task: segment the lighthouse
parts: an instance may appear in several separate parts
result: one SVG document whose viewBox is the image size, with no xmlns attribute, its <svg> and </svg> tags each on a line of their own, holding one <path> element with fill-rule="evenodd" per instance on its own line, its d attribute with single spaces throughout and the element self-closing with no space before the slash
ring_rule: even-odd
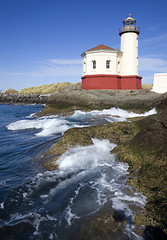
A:
<svg viewBox="0 0 167 240">
<path fill-rule="evenodd" d="M 123 22 L 123 26 L 119 30 L 119 34 L 121 38 L 121 49 L 115 49 L 102 44 L 101 44 L 82 53 L 83 63 L 82 88 L 86 90 L 93 89 L 141 89 L 141 81 L 142 77 L 138 76 L 138 36 L 140 32 L 138 26 L 136 26 L 136 20 L 132 18 L 129 13 L 128 19 L 127 17 Z"/>
<path fill-rule="evenodd" d="M 123 76 L 128 75 L 138 75 L 138 42 L 139 28 L 140 27 L 136 26 L 136 20 L 130 17 L 130 13 L 129 16 L 129 17 L 123 21 L 123 28 L 122 26 L 119 30 L 119 34 L 121 37 L 121 52 L 123 53 L 121 63 L 121 73 Z"/>
<path fill-rule="evenodd" d="M 128 89 L 132 87 L 133 88 L 136 84 L 136 89 L 141 88 L 141 77 L 138 76 L 138 36 L 140 32 L 139 28 L 136 24 L 136 20 L 130 16 L 130 13 L 128 17 L 123 21 L 123 25 L 119 30 L 119 34 L 121 37 L 121 50 L 122 54 L 121 61 L 121 67 L 122 85 L 122 89 Z"/>
</svg>

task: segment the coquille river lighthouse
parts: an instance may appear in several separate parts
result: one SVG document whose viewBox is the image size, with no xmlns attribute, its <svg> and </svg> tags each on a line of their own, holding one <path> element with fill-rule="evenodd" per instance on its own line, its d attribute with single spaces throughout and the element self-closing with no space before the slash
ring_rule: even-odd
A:
<svg viewBox="0 0 167 240">
<path fill-rule="evenodd" d="M 136 20 L 132 18 L 129 13 L 128 19 L 127 17 L 123 22 L 123 26 L 119 30 L 119 34 L 121 38 L 121 48 L 120 50 L 112 48 L 102 44 L 90 49 L 86 51 L 81 55 L 83 59 L 83 69 L 82 84 L 82 88 L 87 90 L 92 89 L 141 89 L 141 79 L 143 78 L 138 75 L 138 36 L 140 32 L 138 26 L 136 26 Z"/>
</svg>

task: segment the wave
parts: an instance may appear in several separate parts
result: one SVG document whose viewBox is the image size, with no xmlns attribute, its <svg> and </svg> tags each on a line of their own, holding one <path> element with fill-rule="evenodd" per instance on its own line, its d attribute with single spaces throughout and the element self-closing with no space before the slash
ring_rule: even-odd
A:
<svg viewBox="0 0 167 240">
<path fill-rule="evenodd" d="M 105 109 L 100 111 L 96 110 L 88 112 L 84 112 L 79 110 L 74 113 L 73 115 L 65 117 L 53 116 L 37 118 L 32 118 L 32 115 L 27 119 L 22 120 L 11 123 L 7 125 L 7 129 L 12 131 L 21 130 L 33 129 L 42 130 L 37 133 L 34 134 L 39 137 L 48 136 L 58 133 L 62 133 L 62 134 L 66 131 L 71 128 L 78 127 L 83 127 L 88 126 L 93 124 L 96 125 L 100 124 L 104 124 L 108 122 L 125 121 L 127 121 L 127 118 L 131 118 L 151 115 L 156 114 L 156 110 L 154 109 L 151 110 L 142 114 L 138 114 L 133 112 L 129 112 L 118 108 L 113 108 L 109 109 Z"/>
<path fill-rule="evenodd" d="M 131 187 L 126 185 L 126 178 L 128 171 L 128 164 L 123 163 L 116 161 L 116 156 L 111 152 L 116 145 L 105 140 L 92 139 L 92 145 L 88 146 L 78 146 L 67 150 L 58 160 L 59 169 L 51 172 L 49 171 L 37 174 L 37 176 L 32 178 L 31 181 L 16 188 L 9 194 L 4 203 L 0 204 L 4 211 L 10 212 L 10 217 L 6 217 L 1 223 L 4 226 L 14 225 L 21 222 L 27 222 L 32 225 L 35 230 L 33 234 L 38 238 L 37 236 L 45 238 L 46 230 L 48 227 L 48 234 L 59 239 L 69 239 L 65 235 L 68 229 L 75 228 L 78 220 L 84 223 L 84 219 L 100 210 L 107 202 L 111 202 L 111 208 L 122 213 L 127 222 L 125 230 L 126 235 L 134 235 L 132 228 L 133 224 L 132 221 L 135 214 L 134 206 L 138 206 L 137 212 L 143 211 L 146 198 L 142 195 L 134 191 Z"/>
</svg>

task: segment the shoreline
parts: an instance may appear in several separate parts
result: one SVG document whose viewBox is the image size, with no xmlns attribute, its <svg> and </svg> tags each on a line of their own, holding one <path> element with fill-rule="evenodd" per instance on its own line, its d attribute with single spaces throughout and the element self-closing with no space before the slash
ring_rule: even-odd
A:
<svg viewBox="0 0 167 240">
<path fill-rule="evenodd" d="M 12 104 L 10 105 L 15 104 L 46 104 L 49 98 L 49 96 L 42 95 L 36 94 L 2 94 L 1 92 L 0 97 L 0 104 Z"/>
<path fill-rule="evenodd" d="M 146 229 L 150 229 L 150 233 L 156 236 L 157 232 L 161 232 L 161 239 L 165 239 L 167 232 L 167 227 L 164 214 L 167 212 L 167 207 L 165 202 L 167 197 L 165 186 L 167 178 L 167 152 L 166 148 L 167 136 L 167 94 L 158 94 L 154 93 L 149 90 L 127 90 L 123 91 L 97 90 L 91 90 L 89 91 L 83 90 L 78 86 L 68 86 L 55 95 L 48 97 L 45 108 L 36 116 L 41 116 L 57 114 L 61 114 L 66 115 L 71 114 L 76 110 L 82 110 L 86 111 L 106 109 L 113 107 L 119 107 L 124 109 L 141 113 L 154 107 L 156 108 L 158 113 L 155 115 L 135 120 L 131 122 L 119 123 L 111 123 L 104 125 L 70 129 L 65 132 L 59 142 L 53 145 L 47 152 L 43 153 L 40 160 L 45 168 L 49 170 L 56 170 L 55 163 L 58 157 L 66 151 L 68 146 L 72 147 L 78 145 L 85 146 L 92 145 L 91 138 L 107 139 L 119 145 L 113 150 L 117 155 L 118 161 L 122 161 L 128 163 L 130 168 L 127 184 L 132 185 L 139 192 L 148 197 L 148 201 L 146 205 L 146 212 L 136 216 L 134 222 L 135 226 L 139 226 L 145 223 Z M 11 104 L 17 104 L 13 102 Z M 26 103 L 31 104 L 26 101 Z"/>
<path fill-rule="evenodd" d="M 84 90 L 78 85 L 71 85 L 64 88 L 56 94 L 49 97 L 46 107 L 41 112 L 38 116 L 44 116 L 56 114 L 63 114 L 77 110 L 89 111 L 94 110 L 110 109 L 112 107 L 117 107 L 121 108 L 125 110 L 132 110 L 140 112 L 149 110 L 157 104 L 164 98 L 165 94 L 158 94 L 151 91 L 147 89 L 135 90 Z"/>
<path fill-rule="evenodd" d="M 142 144 L 143 140 L 140 138 L 141 132 L 145 131 L 148 127 L 147 120 L 151 122 L 157 117 L 156 114 L 151 116 L 142 118 L 129 122 L 117 122 L 104 125 L 94 126 L 82 128 L 75 128 L 67 130 L 59 141 L 55 144 L 46 152 L 42 154 L 42 165 L 49 170 L 55 170 L 59 167 L 56 164 L 57 159 L 69 148 L 79 146 L 88 146 L 92 144 L 91 138 L 103 139 L 107 139 L 111 142 L 117 144 L 117 147 L 111 152 L 116 153 L 118 161 L 128 163 L 129 167 L 129 173 L 127 183 L 133 187 L 142 194 L 147 197 L 146 211 L 135 216 L 134 223 L 137 229 L 144 224 L 148 228 L 155 231 L 160 231 L 162 235 L 167 233 L 167 229 L 165 226 L 165 220 L 166 206 L 162 204 L 166 197 L 165 190 L 165 183 L 167 164 L 167 160 L 164 155 L 162 163 L 162 156 L 157 160 L 158 147 L 153 153 L 151 149 L 143 148 Z M 138 126 L 142 123 L 146 126 L 144 129 Z M 134 141 L 138 141 L 140 147 L 136 147 Z M 157 173 L 160 181 L 157 184 Z M 154 136 L 154 126 L 153 129 L 148 131 L 153 131 L 152 133 Z M 156 204 L 158 199 L 160 206 Z M 158 117 L 155 121 L 159 122 Z M 143 133 L 145 138 L 147 136 Z M 166 140 L 164 143 L 166 147 Z M 162 171 L 162 176 L 160 175 Z M 164 233 L 161 231 L 164 230 Z"/>
<path fill-rule="evenodd" d="M 129 123 L 110 123 L 105 125 L 88 127 L 80 129 L 76 128 L 67 130 L 59 141 L 55 144 L 46 152 L 42 154 L 42 164 L 46 169 L 51 170 L 58 169 L 55 164 L 58 157 L 66 151 L 68 147 L 74 147 L 77 145 L 86 146 L 91 145 L 91 138 L 106 139 L 119 145 L 113 150 L 117 155 L 118 161 L 129 163 L 129 174 L 127 184 L 131 185 L 139 192 L 147 197 L 146 212 L 143 213 L 136 216 L 134 222 L 135 226 L 145 225 L 147 230 L 151 234 L 155 235 L 160 233 L 159 238 L 156 239 L 165 239 L 167 236 L 167 227 L 165 217 L 167 210 L 166 200 L 167 194 L 165 189 L 167 176 L 167 152 L 166 148 L 167 136 L 167 94 L 163 94 L 161 95 L 152 93 L 149 91 L 144 91 L 133 98 L 130 102 L 129 95 L 134 94 L 134 91 L 126 91 L 121 99 L 117 91 L 116 102 L 110 100 L 110 107 L 116 107 L 127 106 L 122 109 L 130 110 L 134 110 L 137 112 L 141 112 L 154 107 L 157 109 L 157 114 L 151 116 L 133 120 Z M 57 96 L 53 96 L 48 102 L 48 104 L 40 114 L 40 116 L 58 113 L 67 113 L 78 109 L 87 111 L 92 110 L 97 106 L 97 110 L 104 108 L 105 104 L 98 105 L 98 102 L 92 106 L 85 107 L 84 103 L 80 108 L 72 103 L 78 98 L 78 94 L 72 100 L 70 97 L 70 93 L 66 93 L 66 99 L 62 101 L 60 98 L 61 93 Z M 96 95 L 98 92 L 92 91 L 88 93 L 88 95 L 92 94 Z M 65 109 L 65 101 L 69 102 L 69 107 Z M 113 94 L 111 92 L 105 91 L 107 95 Z M 75 90 L 74 94 L 79 90 Z"/>
</svg>

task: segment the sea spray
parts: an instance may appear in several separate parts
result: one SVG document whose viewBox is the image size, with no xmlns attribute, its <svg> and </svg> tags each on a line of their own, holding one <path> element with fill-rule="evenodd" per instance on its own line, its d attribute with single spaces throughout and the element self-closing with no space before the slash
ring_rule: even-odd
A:
<svg viewBox="0 0 167 240">
<path fill-rule="evenodd" d="M 126 178 L 128 171 L 128 166 L 127 164 L 116 161 L 116 156 L 110 152 L 116 145 L 105 140 L 92 139 L 93 144 L 89 146 L 79 146 L 69 149 L 58 159 L 59 169 L 55 171 L 40 173 L 31 179 L 31 181 L 19 186 L 12 191 L 1 205 L 8 214 L 8 219 L 2 221 L 1 226 L 6 227 L 10 225 L 14 228 L 18 223 L 28 222 L 35 229 L 34 232 L 27 233 L 27 238 L 34 239 L 41 239 L 45 238 L 49 235 L 55 237 L 52 239 L 69 239 L 69 234 L 74 237 L 78 233 L 75 227 L 78 223 L 83 225 L 87 217 L 91 216 L 100 210 L 107 202 L 111 203 L 111 209 L 122 211 L 127 221 L 126 225 L 122 230 L 123 234 L 130 236 L 136 236 L 132 239 L 140 239 L 133 232 L 133 225 L 132 221 L 136 212 L 130 208 L 136 204 L 139 206 L 138 211 L 142 211 L 145 201 L 145 197 L 140 194 L 135 192 L 131 187 L 126 185 Z"/>
<path fill-rule="evenodd" d="M 156 114 L 156 110 L 154 109 L 142 114 L 138 114 L 136 113 L 130 112 L 117 108 L 113 108 L 109 109 L 105 109 L 100 111 L 96 110 L 88 112 L 84 112 L 79 110 L 74 113 L 73 115 L 65 117 L 56 116 L 52 116 L 37 118 L 32 118 L 32 116 L 29 117 L 29 119 L 25 119 L 11 123 L 11 124 L 7 125 L 7 129 L 12 131 L 37 129 L 38 130 L 42 130 L 35 134 L 35 135 L 39 137 L 49 136 L 58 133 L 62 133 L 62 134 L 66 131 L 71 128 L 78 127 L 84 127 L 88 126 L 93 125 L 105 124 L 109 122 L 119 122 L 126 121 L 128 117 L 129 118 L 147 116 L 154 114 Z"/>
<path fill-rule="evenodd" d="M 112 224 L 117 224 L 117 217 L 122 219 L 123 222 L 122 227 L 117 234 L 118 238 L 113 238 L 114 240 L 121 239 L 141 239 L 134 232 L 133 219 L 136 214 L 142 212 L 145 204 L 145 197 L 138 193 L 132 188 L 126 184 L 126 180 L 128 172 L 128 165 L 117 161 L 115 155 L 110 153 L 115 145 L 106 140 L 92 139 L 92 145 L 88 146 L 77 146 L 74 148 L 70 148 L 58 159 L 59 169 L 55 171 L 48 171 L 39 173 L 33 177 L 27 177 L 27 167 L 30 167 L 29 161 L 25 165 L 25 153 L 30 155 L 32 161 L 34 162 L 34 155 L 31 155 L 32 152 L 37 154 L 42 140 L 42 149 L 47 140 L 60 136 L 69 128 L 105 124 L 109 122 L 124 121 L 129 117 L 137 117 L 143 115 L 131 113 L 120 109 L 112 108 L 107 110 L 86 112 L 80 111 L 76 111 L 73 115 L 64 117 L 58 116 L 53 116 L 38 118 L 31 116 L 27 117 L 23 116 L 14 119 L 7 122 L 8 125 L 6 131 L 12 137 L 10 144 L 15 149 L 12 144 L 13 140 L 20 146 L 17 155 L 14 154 L 15 164 L 13 169 L 15 173 L 12 183 L 14 184 L 0 204 L 0 224 L 7 237 L 9 225 L 13 234 L 18 228 L 23 229 L 24 235 L 28 239 L 57 239 L 62 240 L 73 239 L 79 234 L 81 226 L 85 226 L 86 222 L 108 206 L 115 220 Z M 144 116 L 157 113 L 153 110 L 145 113 Z M 12 161 L 12 156 L 8 154 L 7 163 Z M 18 238 L 23 238 L 22 232 L 18 232 Z M 102 224 L 110 222 L 107 217 Z M 109 233 L 108 237 L 112 238 L 112 234 Z M 102 235 L 102 239 L 107 239 Z M 26 174 L 22 174 L 26 170 Z M 113 226 L 110 224 L 111 230 Z M 7 145 L 6 149 L 10 148 Z M 20 181 L 16 182 L 17 178 Z M 20 149 L 24 151 L 19 152 Z"/>
</svg>

